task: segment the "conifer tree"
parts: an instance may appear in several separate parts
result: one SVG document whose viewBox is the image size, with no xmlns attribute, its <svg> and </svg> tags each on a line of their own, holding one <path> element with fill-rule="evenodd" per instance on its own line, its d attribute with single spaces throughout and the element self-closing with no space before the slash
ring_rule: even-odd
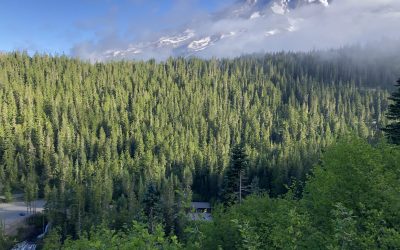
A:
<svg viewBox="0 0 400 250">
<path fill-rule="evenodd" d="M 245 151 L 244 145 L 245 144 L 241 143 L 234 146 L 232 150 L 231 155 L 229 166 L 226 171 L 224 178 L 223 188 L 222 193 L 222 198 L 224 203 L 229 205 L 237 202 L 241 203 L 245 188 L 244 182 L 245 178 L 245 174 L 248 166 L 248 157 Z"/>
<path fill-rule="evenodd" d="M 303 180 L 317 160 L 322 150 L 348 131 L 361 131 L 360 136 L 372 136 L 375 129 L 370 124 L 381 124 L 388 94 L 385 89 L 371 90 L 364 83 L 371 77 L 380 82 L 389 82 L 380 70 L 367 70 L 376 66 L 327 60 L 319 61 L 318 54 L 282 53 L 228 60 L 171 59 L 166 62 L 112 62 L 91 64 L 65 57 L 33 56 L 16 52 L 0 57 L 0 186 L 3 195 L 10 201 L 13 193 L 25 189 L 29 201 L 46 196 L 48 217 L 54 226 L 61 226 L 61 235 L 66 236 L 66 228 L 74 226 L 84 234 L 90 227 L 103 222 L 114 225 L 113 219 L 119 222 L 117 229 L 132 218 L 153 223 L 152 230 L 163 217 L 168 217 L 168 227 L 176 233 L 183 232 L 187 211 L 193 196 L 197 200 L 215 199 L 222 185 L 235 203 L 244 193 L 244 172 L 253 180 L 252 191 L 264 190 L 275 196 L 285 193 L 293 177 Z M 230 149 L 239 138 L 246 143 L 249 166 L 245 171 L 234 169 L 229 165 Z M 162 205 L 174 203 L 174 207 L 166 216 L 159 210 Z M 163 190 L 161 183 L 164 177 L 173 181 L 168 190 Z M 152 179 L 155 187 L 149 192 L 147 185 Z M 139 211 L 144 208 L 144 217 Z"/>
<path fill-rule="evenodd" d="M 152 182 L 148 184 L 146 192 L 144 195 L 143 203 L 144 205 L 144 211 L 145 213 L 148 218 L 148 221 L 149 231 L 154 233 L 155 227 L 160 216 L 160 193 L 158 189 L 155 184 Z"/>
<path fill-rule="evenodd" d="M 383 129 L 386 134 L 387 137 L 391 143 L 395 144 L 400 145 L 400 78 L 397 82 L 397 84 L 398 90 L 392 94 L 392 95 L 389 99 L 393 101 L 393 103 L 389 105 L 389 110 L 386 116 L 392 122 Z"/>
</svg>

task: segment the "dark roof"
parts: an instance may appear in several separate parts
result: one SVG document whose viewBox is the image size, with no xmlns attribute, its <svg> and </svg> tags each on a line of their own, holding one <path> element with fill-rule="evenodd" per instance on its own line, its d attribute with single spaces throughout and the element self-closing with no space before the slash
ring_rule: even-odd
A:
<svg viewBox="0 0 400 250">
<path fill-rule="evenodd" d="M 211 207 L 210 203 L 208 202 L 192 202 L 191 205 L 193 208 L 198 209 L 210 209 Z"/>
</svg>

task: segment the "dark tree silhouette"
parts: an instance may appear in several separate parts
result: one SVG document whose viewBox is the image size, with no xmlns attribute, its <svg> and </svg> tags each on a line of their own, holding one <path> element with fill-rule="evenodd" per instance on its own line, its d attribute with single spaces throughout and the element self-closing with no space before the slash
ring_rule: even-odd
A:
<svg viewBox="0 0 400 250">
<path fill-rule="evenodd" d="M 389 110 L 386 116 L 386 117 L 392 122 L 383 129 L 386 133 L 386 135 L 390 142 L 394 144 L 400 145 L 400 78 L 397 82 L 396 87 L 398 87 L 398 90 L 392 94 L 392 95 L 389 99 L 393 101 L 393 103 L 389 105 Z"/>
<path fill-rule="evenodd" d="M 225 173 L 222 194 L 222 198 L 225 204 L 232 204 L 237 202 L 241 203 L 245 188 L 244 182 L 246 169 L 248 165 L 248 157 L 245 151 L 244 145 L 242 143 L 234 146 L 231 153 L 230 164 Z"/>
</svg>

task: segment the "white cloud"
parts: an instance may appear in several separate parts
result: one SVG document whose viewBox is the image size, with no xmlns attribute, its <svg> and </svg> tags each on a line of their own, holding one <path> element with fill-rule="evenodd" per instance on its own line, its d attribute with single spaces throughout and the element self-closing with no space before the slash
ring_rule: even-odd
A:
<svg viewBox="0 0 400 250">
<path fill-rule="evenodd" d="M 181 29 L 189 28 L 195 31 L 197 37 L 192 38 L 197 41 L 219 33 L 223 39 L 211 44 L 211 46 L 198 51 L 195 55 L 206 58 L 213 57 L 233 57 L 249 53 L 286 50 L 295 51 L 306 51 L 314 49 L 320 49 L 335 48 L 343 46 L 381 40 L 383 38 L 399 38 L 400 34 L 398 30 L 400 26 L 400 0 L 333 0 L 329 6 L 325 7 L 327 0 L 320 0 L 324 5 L 311 5 L 293 10 L 283 15 L 272 14 L 257 15 L 257 18 L 227 18 L 219 19 L 212 16 L 207 17 L 203 15 L 201 20 L 189 22 L 187 26 Z M 122 41 L 119 37 L 114 44 L 112 39 L 99 38 L 97 42 L 86 42 L 74 47 L 73 54 L 83 58 L 96 59 L 104 59 L 104 51 L 111 49 L 122 50 L 132 47 L 133 41 Z M 141 48 L 141 53 L 136 53 L 134 57 L 147 59 L 153 57 L 160 59 L 179 54 L 180 50 L 172 48 L 154 51 Z M 147 45 L 153 41 L 150 39 L 138 44 Z M 187 12 L 185 16 L 191 16 Z"/>
</svg>

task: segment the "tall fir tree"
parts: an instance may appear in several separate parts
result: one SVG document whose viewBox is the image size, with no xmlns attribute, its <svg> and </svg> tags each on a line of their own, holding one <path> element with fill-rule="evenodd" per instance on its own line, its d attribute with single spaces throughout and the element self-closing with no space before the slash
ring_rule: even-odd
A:
<svg viewBox="0 0 400 250">
<path fill-rule="evenodd" d="M 389 110 L 386 116 L 391 122 L 390 124 L 389 124 L 383 129 L 386 134 L 387 137 L 391 143 L 395 144 L 400 145 L 400 78 L 397 82 L 396 87 L 398 87 L 398 90 L 392 94 L 392 96 L 388 99 L 393 101 L 393 103 L 389 105 Z"/>
<path fill-rule="evenodd" d="M 162 218 L 161 211 L 160 212 L 161 207 L 160 202 L 160 193 L 155 183 L 151 182 L 147 185 L 147 190 L 144 196 L 143 202 L 144 206 L 144 211 L 147 217 L 148 217 L 148 222 L 149 230 L 152 234 L 153 233 L 155 229 L 155 227 L 160 218 Z"/>
<path fill-rule="evenodd" d="M 225 173 L 222 192 L 222 199 L 225 204 L 229 205 L 237 202 L 241 203 L 244 194 L 245 188 L 245 176 L 248 165 L 248 155 L 246 154 L 244 144 L 240 142 L 240 144 L 235 145 L 232 149 L 229 167 L 227 169 Z"/>
</svg>

